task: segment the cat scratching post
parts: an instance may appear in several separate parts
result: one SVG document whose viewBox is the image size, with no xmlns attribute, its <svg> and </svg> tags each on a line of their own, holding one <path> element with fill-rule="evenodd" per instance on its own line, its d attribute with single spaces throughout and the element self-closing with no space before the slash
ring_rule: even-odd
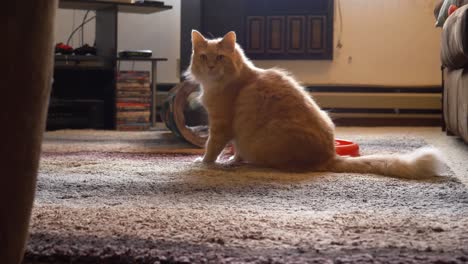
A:
<svg viewBox="0 0 468 264">
<path fill-rule="evenodd" d="M 170 90 L 169 95 L 162 108 L 162 112 L 161 116 L 167 127 L 170 130 L 177 136 L 198 147 L 204 147 L 208 134 L 208 130 L 206 113 L 198 101 L 196 94 L 199 93 L 199 85 L 186 81 L 179 84 Z"/>
</svg>

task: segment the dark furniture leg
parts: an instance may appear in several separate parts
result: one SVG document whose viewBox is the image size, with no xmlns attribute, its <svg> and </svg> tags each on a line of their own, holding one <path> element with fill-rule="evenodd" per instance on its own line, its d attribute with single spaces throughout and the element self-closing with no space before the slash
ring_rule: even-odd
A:
<svg viewBox="0 0 468 264">
<path fill-rule="evenodd" d="M 2 102 L 0 106 L 0 122 L 3 126 L 0 130 L 0 137 L 2 141 L 0 149 L 0 166 L 2 170 L 0 177 L 0 263 L 9 264 L 21 263 L 28 234 L 28 228 L 35 192 L 36 182 L 43 132 L 45 128 L 48 101 L 50 92 L 53 60 L 53 44 L 54 21 L 57 5 L 57 1 L 51 0 L 44 1 L 30 0 L 8 1 L 5 8 L 7 23 L 2 25 L 6 30 L 6 37 L 3 41 L 7 46 L 5 50 L 6 60 L 2 63 L 6 66 L 2 72 Z"/>
</svg>

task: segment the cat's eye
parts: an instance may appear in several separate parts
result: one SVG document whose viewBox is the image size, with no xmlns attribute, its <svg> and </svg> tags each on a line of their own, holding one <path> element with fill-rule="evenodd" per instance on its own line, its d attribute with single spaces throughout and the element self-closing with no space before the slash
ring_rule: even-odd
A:
<svg viewBox="0 0 468 264">
<path fill-rule="evenodd" d="M 216 60 L 219 61 L 224 59 L 224 56 L 222 55 L 217 55 Z"/>
<path fill-rule="evenodd" d="M 204 61 L 208 60 L 207 59 L 207 55 L 203 54 L 199 56 L 201 57 L 200 58 Z"/>
</svg>

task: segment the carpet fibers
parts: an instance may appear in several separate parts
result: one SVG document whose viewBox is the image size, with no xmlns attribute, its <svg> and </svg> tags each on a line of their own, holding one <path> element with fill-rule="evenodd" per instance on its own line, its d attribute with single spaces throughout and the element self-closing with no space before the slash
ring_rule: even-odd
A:
<svg viewBox="0 0 468 264">
<path fill-rule="evenodd" d="M 411 181 L 373 175 L 322 173 L 287 173 L 247 166 L 204 166 L 192 162 L 201 152 L 176 139 L 166 132 L 59 131 L 47 133 L 44 143 L 35 205 L 31 225 L 31 234 L 25 258 L 25 263 L 468 263 L 468 190 L 462 178 L 468 176 L 455 173 L 449 162 L 442 177 Z M 359 143 L 363 154 L 406 152 L 432 143 L 415 133 L 398 132 L 390 134 L 381 133 L 371 136 L 347 130 L 340 134 Z M 448 157 L 462 161 L 463 157 Z"/>
</svg>

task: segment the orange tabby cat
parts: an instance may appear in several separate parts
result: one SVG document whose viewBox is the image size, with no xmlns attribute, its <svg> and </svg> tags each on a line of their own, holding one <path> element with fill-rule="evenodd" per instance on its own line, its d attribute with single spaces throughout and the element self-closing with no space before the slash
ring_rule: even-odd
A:
<svg viewBox="0 0 468 264">
<path fill-rule="evenodd" d="M 315 102 L 293 78 L 283 71 L 276 69 L 261 69 L 256 67 L 245 56 L 237 42 L 235 32 L 228 32 L 223 38 L 210 40 L 204 38 L 198 31 L 192 30 L 193 53 L 187 75 L 191 80 L 199 83 L 202 88 L 201 101 L 207 111 L 209 119 L 209 136 L 206 146 L 206 153 L 200 161 L 207 163 L 214 163 L 228 142 L 233 142 L 236 152 L 231 161 L 241 161 L 260 166 L 289 170 L 303 170 L 345 172 L 372 173 L 408 178 L 418 178 L 437 175 L 441 162 L 435 149 L 422 149 L 410 154 L 400 155 L 378 155 L 353 158 L 337 156 L 335 149 L 334 124 L 327 114 L 319 108 Z"/>
</svg>

